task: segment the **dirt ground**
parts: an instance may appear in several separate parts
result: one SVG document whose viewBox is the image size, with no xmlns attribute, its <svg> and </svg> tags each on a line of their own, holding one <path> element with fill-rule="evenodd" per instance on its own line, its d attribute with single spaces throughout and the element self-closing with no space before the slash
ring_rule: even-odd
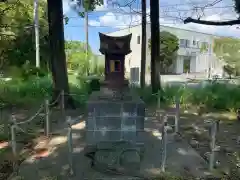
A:
<svg viewBox="0 0 240 180">
<path fill-rule="evenodd" d="M 240 122 L 230 119 L 230 115 L 211 114 L 199 116 L 193 113 L 186 112 L 181 114 L 180 126 L 180 130 L 181 134 L 201 156 L 208 160 L 210 151 L 209 144 L 209 122 L 205 121 L 208 119 L 215 119 L 220 120 L 220 126 L 219 131 L 217 137 L 217 143 L 220 147 L 220 151 L 218 152 L 216 157 L 217 163 L 217 169 L 223 173 L 221 174 L 225 174 L 229 173 L 231 166 L 231 162 L 234 158 L 234 155 L 239 153 L 239 147 L 240 147 L 238 142 L 240 134 L 239 135 Z M 35 150 L 33 148 L 39 141 L 43 141 L 45 139 L 43 126 L 44 118 L 44 114 L 38 115 L 33 122 L 21 127 L 23 131 L 28 133 L 23 133 L 20 131 L 17 135 L 17 139 L 18 151 L 21 152 L 18 158 L 17 158 L 17 162 L 20 163 Z M 0 180 L 5 179 L 12 171 L 12 165 L 16 160 L 12 155 L 11 149 L 9 148 L 10 136 L 6 137 L 0 137 L 0 173 Z M 23 121 L 27 119 L 36 113 L 40 106 L 35 106 L 37 107 L 32 107 L 29 111 L 29 108 L 5 109 L 1 110 L 0 124 L 5 124 L 5 122 L 9 120 L 9 114 L 15 114 L 18 121 Z M 56 121 L 52 121 L 51 126 L 52 129 L 56 129 L 61 128 L 61 126 L 65 125 L 63 115 L 60 110 L 54 109 L 51 113 L 50 119 Z M 78 110 L 67 111 L 66 114 L 74 117 L 78 116 L 83 113 L 83 109 L 76 109 Z M 152 108 L 148 110 L 148 114 L 155 115 Z M 44 153 L 44 148 L 43 150 L 38 153 Z M 170 118 L 170 124 L 172 121 Z"/>
<path fill-rule="evenodd" d="M 13 169 L 13 162 L 20 164 L 24 161 L 24 159 L 33 153 L 35 153 L 34 147 L 39 143 L 47 140 L 44 133 L 44 126 L 45 120 L 44 109 L 35 117 L 36 114 L 40 108 L 40 105 L 33 107 L 25 107 L 19 108 L 21 107 L 13 108 L 15 107 L 0 109 L 0 169 L 0 180 L 4 180 L 12 173 Z M 6 129 L 3 125 L 7 125 L 10 121 L 11 114 L 16 117 L 17 122 L 25 121 L 34 117 L 34 119 L 27 123 L 20 125 L 20 129 L 17 131 L 16 136 L 17 148 L 17 152 L 20 152 L 18 157 L 13 157 L 12 151 L 10 147 L 10 143 L 11 137 L 9 125 Z M 57 128 L 62 129 L 62 126 L 66 126 L 65 119 L 63 119 L 63 114 L 58 107 L 50 110 L 50 131 L 57 132 Z M 83 109 L 77 109 L 75 110 L 67 110 L 65 113 L 66 116 L 76 117 L 83 113 Z M 41 150 L 42 151 L 37 153 L 44 153 L 44 150 Z M 54 137 L 54 134 L 50 135 Z"/>
<path fill-rule="evenodd" d="M 216 163 L 215 168 L 217 174 L 224 175 L 229 175 L 231 170 L 235 169 L 240 170 L 240 133 L 239 131 L 240 127 L 240 123 L 237 119 L 236 114 L 228 112 L 214 112 L 202 113 L 200 116 L 194 108 L 190 110 L 182 110 L 181 112 L 179 126 L 180 126 L 179 131 L 182 138 L 186 140 L 199 154 L 202 158 L 203 157 L 208 163 L 210 158 L 210 128 L 213 121 L 219 120 L 219 127 L 216 138 L 216 144 L 219 148 L 215 155 L 215 159 Z M 165 108 L 165 113 L 170 114 L 174 114 L 174 108 Z M 168 120 L 169 126 L 174 125 L 174 117 L 169 117 Z M 148 113 L 152 114 L 156 113 L 153 107 L 151 107 Z"/>
<path fill-rule="evenodd" d="M 220 122 L 219 127 L 216 138 L 216 145 L 219 146 L 219 151 L 216 152 L 216 165 L 215 167 L 217 172 L 221 174 L 229 174 L 231 169 L 236 168 L 236 164 L 238 169 L 240 164 L 239 158 L 240 156 L 240 135 L 239 131 L 240 127 L 240 124 L 231 113 L 221 113 L 223 114 L 217 113 L 211 113 L 200 116 L 193 113 L 183 113 L 181 116 L 180 128 L 180 132 L 183 138 L 187 140 L 192 147 L 207 161 L 209 161 L 210 155 L 210 131 L 211 122 L 215 120 L 219 120 Z"/>
</svg>

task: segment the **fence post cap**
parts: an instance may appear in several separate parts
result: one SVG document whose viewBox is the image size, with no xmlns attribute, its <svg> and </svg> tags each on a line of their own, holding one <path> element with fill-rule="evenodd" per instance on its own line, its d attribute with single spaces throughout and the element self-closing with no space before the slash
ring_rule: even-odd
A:
<svg viewBox="0 0 240 180">
<path fill-rule="evenodd" d="M 16 123 L 16 116 L 12 114 L 10 116 L 10 122 L 12 123 Z"/>
<path fill-rule="evenodd" d="M 207 124 L 212 122 L 212 119 L 207 119 L 203 121 L 205 122 L 203 123 L 206 123 Z"/>
<path fill-rule="evenodd" d="M 163 117 L 164 122 L 167 122 L 168 120 L 168 114 L 164 114 Z"/>
<path fill-rule="evenodd" d="M 9 121 L 9 125 L 16 125 L 17 123 L 17 121 L 15 115 L 12 115 L 11 113 Z"/>
<path fill-rule="evenodd" d="M 72 118 L 71 120 L 71 116 L 66 116 L 66 122 L 69 124 L 71 124 Z"/>
</svg>

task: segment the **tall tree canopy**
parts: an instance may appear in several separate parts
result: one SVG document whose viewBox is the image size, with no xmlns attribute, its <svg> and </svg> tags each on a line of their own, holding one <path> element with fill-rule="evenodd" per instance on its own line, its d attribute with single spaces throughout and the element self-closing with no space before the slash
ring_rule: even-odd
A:
<svg viewBox="0 0 240 180">
<path fill-rule="evenodd" d="M 103 5 L 104 1 L 105 0 L 68 0 L 71 6 L 75 11 L 79 12 L 79 15 L 83 17 L 84 17 L 84 12 L 79 11 L 80 9 L 78 8 L 82 7 L 83 4 L 83 8 L 87 11 L 94 11 L 97 6 L 99 6 Z"/>
<path fill-rule="evenodd" d="M 159 53 L 160 60 L 159 58 L 160 64 L 160 72 L 163 73 L 167 73 L 169 68 L 173 63 L 173 62 L 176 57 L 176 53 L 179 48 L 179 41 L 178 37 L 171 33 L 166 31 L 162 31 L 160 34 L 160 40 L 159 38 L 160 44 L 160 55 Z M 148 47 L 151 48 L 151 39 L 149 39 L 148 43 Z"/>
<path fill-rule="evenodd" d="M 22 66 L 25 63 L 29 61 L 31 65 L 35 65 L 35 43 L 34 34 L 33 11 L 33 0 L 12 0 L 0 4 L 0 33 L 1 37 L 0 48 L 0 68 L 10 65 Z M 46 1 L 39 1 L 40 37 L 40 43 L 41 67 L 45 67 L 48 64 L 52 73 L 53 85 L 53 102 L 57 98 L 61 89 L 68 95 L 69 89 L 67 71 L 64 38 L 63 13 L 62 0 L 48 0 Z M 89 10 L 93 10 L 97 5 L 101 5 L 101 0 L 87 0 L 84 2 L 89 4 Z M 67 104 L 71 104 L 68 97 L 66 95 L 66 100 Z"/>
<path fill-rule="evenodd" d="M 88 71 L 90 66 L 89 63 L 89 62 L 93 55 L 90 47 L 88 48 L 89 52 L 88 55 L 89 53 L 88 59 L 86 59 L 85 52 L 85 43 L 84 43 L 77 41 L 66 41 L 65 44 L 65 49 L 67 61 L 68 68 L 72 70 L 80 72 L 83 74 L 87 74 Z"/>
<path fill-rule="evenodd" d="M 10 65 L 22 66 L 27 60 L 33 65 L 35 65 L 35 51 L 33 17 L 33 2 L 30 0 L 21 1 L 19 0 L 13 0 L 10 2 L 0 3 L 0 36 L 1 40 L 0 45 L 0 69 Z M 41 63 L 43 67 L 46 67 L 49 52 L 47 47 L 48 31 L 47 21 L 46 14 L 46 1 L 40 1 L 39 8 L 40 37 Z"/>
<path fill-rule="evenodd" d="M 226 37 L 222 37 L 220 38 L 216 38 L 214 41 L 214 45 L 213 49 L 218 58 L 221 59 L 227 63 L 230 67 L 226 68 L 229 69 L 234 69 L 235 73 L 239 73 L 240 71 L 240 39 Z M 233 68 L 230 68 L 231 67 Z"/>
</svg>

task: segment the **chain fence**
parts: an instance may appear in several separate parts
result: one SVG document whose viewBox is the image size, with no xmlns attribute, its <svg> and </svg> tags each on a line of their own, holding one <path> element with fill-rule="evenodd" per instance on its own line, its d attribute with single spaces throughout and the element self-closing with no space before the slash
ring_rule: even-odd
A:
<svg viewBox="0 0 240 180">
<path fill-rule="evenodd" d="M 38 119 L 36 118 L 43 115 L 44 117 L 44 132 L 45 136 L 49 138 L 50 134 L 50 115 L 51 105 L 55 104 L 60 99 L 61 95 L 61 93 L 56 99 L 55 101 L 50 104 L 48 99 L 45 99 L 36 112 L 36 113 L 29 118 L 25 120 L 18 122 L 16 115 L 11 114 L 10 117 L 10 133 L 11 137 L 10 144 L 14 158 L 17 159 L 19 153 L 17 150 L 17 141 L 18 143 L 17 136 L 17 132 L 19 132 L 19 131 L 27 135 L 36 135 L 36 133 L 32 133 L 25 130 L 23 126 L 28 124 Z M 14 163 L 13 166 L 16 171 L 17 165 L 17 163 L 16 162 L 12 162 Z"/>
<path fill-rule="evenodd" d="M 175 96 L 175 101 L 174 103 L 175 105 L 173 113 L 166 113 L 161 116 L 160 94 L 155 94 L 158 98 L 158 105 L 156 111 L 156 116 L 157 114 L 159 120 L 162 121 L 163 126 L 160 132 L 162 136 L 161 140 L 162 146 L 162 158 L 161 169 L 164 173 L 165 171 L 167 159 L 167 150 L 169 129 L 174 129 L 173 133 L 180 136 L 183 140 L 182 132 L 180 130 L 179 122 L 181 118 L 180 115 L 180 98 L 177 96 Z M 210 140 L 209 142 L 210 152 L 207 152 L 211 155 L 210 156 L 208 160 L 208 168 L 211 173 L 214 169 L 217 161 L 216 160 L 216 154 L 219 150 L 221 146 L 217 146 L 216 141 L 217 134 L 219 129 L 219 121 L 217 120 L 207 119 L 209 120 L 205 120 L 209 123 L 210 127 L 209 132 Z M 174 124 L 169 124 L 169 119 L 170 117 L 174 117 Z M 188 142 L 187 144 L 191 146 Z"/>
<path fill-rule="evenodd" d="M 67 140 L 69 152 L 69 159 L 70 173 L 73 175 L 75 172 L 73 157 L 73 141 L 72 126 L 78 122 L 82 119 L 83 115 L 81 115 L 74 119 L 74 118 L 70 116 L 66 116 L 65 101 L 65 96 L 69 95 L 77 97 L 85 97 L 85 95 L 73 94 L 67 94 L 62 91 L 59 95 L 55 100 L 55 101 L 50 103 L 48 99 L 45 99 L 38 109 L 34 115 L 24 121 L 18 122 L 15 115 L 10 115 L 10 131 L 11 137 L 10 144 L 14 158 L 18 156 L 16 135 L 18 131 L 29 134 L 21 126 L 29 123 L 35 120 L 39 116 L 43 114 L 44 116 L 44 132 L 46 137 L 50 137 L 51 133 L 50 130 L 51 118 L 50 120 L 51 106 L 60 100 L 60 105 L 62 116 L 67 124 L 68 129 L 67 134 Z M 161 171 L 165 172 L 167 161 L 167 156 L 168 156 L 167 152 L 169 128 L 170 127 L 174 130 L 173 134 L 177 134 L 182 137 L 179 127 L 180 115 L 180 102 L 179 97 L 175 96 L 175 104 L 173 113 L 166 113 L 161 116 L 161 98 L 160 93 L 152 94 L 157 97 L 157 102 L 158 102 L 156 110 L 156 114 L 154 114 L 159 120 L 163 122 L 163 125 L 160 133 L 162 134 L 161 142 L 162 146 L 162 156 Z M 209 170 L 212 172 L 216 163 L 216 152 L 220 149 L 216 144 L 216 137 L 218 130 L 219 125 L 219 121 L 210 121 L 211 126 L 210 133 L 210 150 L 211 148 L 209 163 Z M 169 124 L 169 118 L 174 116 L 174 124 Z M 14 169 L 16 169 L 17 165 L 15 161 L 13 165 Z M 0 125 L 0 129 L 4 129 L 4 125 Z"/>
<path fill-rule="evenodd" d="M 54 132 L 55 131 L 50 131 L 51 129 L 52 120 L 49 115 L 53 112 L 52 106 L 58 102 L 59 102 L 60 108 L 60 112 L 63 118 L 65 119 L 66 114 L 65 105 L 65 96 L 69 95 L 73 96 L 82 97 L 86 95 L 71 94 L 67 94 L 63 92 L 65 91 L 61 91 L 56 99 L 50 103 L 49 99 L 47 97 L 37 110 L 32 116 L 24 120 L 20 121 L 18 121 L 16 115 L 12 114 L 10 115 L 10 119 L 7 124 L 1 124 L 0 127 L 1 132 L 5 131 L 6 126 L 10 127 L 10 134 L 9 145 L 11 148 L 14 159 L 17 159 L 19 152 L 17 151 L 18 147 L 17 133 L 19 132 L 32 136 L 36 136 L 36 132 L 31 132 L 27 131 L 24 127 L 34 121 L 39 120 L 38 117 L 44 117 L 44 121 L 43 126 L 44 130 L 44 134 L 48 139 Z M 18 168 L 18 162 L 13 162 L 13 166 L 14 172 L 16 172 Z"/>
<path fill-rule="evenodd" d="M 16 136 L 18 131 L 19 131 L 26 134 L 31 134 L 31 133 L 26 131 L 22 126 L 23 126 L 32 122 L 38 118 L 36 117 L 43 116 L 44 116 L 44 132 L 45 136 L 49 138 L 52 132 L 50 132 L 51 126 L 50 128 L 51 124 L 50 114 L 52 113 L 52 109 L 51 107 L 58 102 L 60 102 L 60 112 L 64 120 L 66 119 L 65 99 L 66 96 L 73 96 L 79 98 L 85 97 L 86 95 L 75 94 L 71 93 L 64 93 L 64 91 L 61 91 L 56 99 L 50 103 L 49 99 L 45 99 L 36 112 L 36 113 L 29 118 L 25 120 L 18 122 L 16 116 L 12 114 L 10 116 L 10 133 L 11 137 L 10 144 L 14 157 L 17 157 L 18 153 L 17 152 L 17 143 Z M 71 126 L 75 123 L 80 119 L 82 118 L 82 114 L 81 116 L 78 116 L 75 120 L 71 118 Z M 0 130 L 2 130 L 6 127 L 3 123 L 1 126 L 0 124 Z"/>
</svg>

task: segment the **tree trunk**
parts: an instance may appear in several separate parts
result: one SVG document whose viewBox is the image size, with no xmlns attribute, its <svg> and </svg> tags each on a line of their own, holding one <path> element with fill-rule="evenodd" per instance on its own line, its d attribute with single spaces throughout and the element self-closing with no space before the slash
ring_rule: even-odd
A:
<svg viewBox="0 0 240 180">
<path fill-rule="evenodd" d="M 160 40 L 159 13 L 159 0 L 150 0 L 150 12 L 151 30 L 151 77 L 152 93 L 157 93 L 160 88 L 160 65 L 160 58 L 159 60 L 160 52 Z"/>
<path fill-rule="evenodd" d="M 69 107 L 74 108 L 74 106 L 73 99 L 68 95 L 69 93 L 69 88 L 67 71 L 66 60 L 65 50 L 64 39 L 64 34 L 63 15 L 62 0 L 48 0 L 48 13 L 49 35 L 49 39 L 51 54 L 51 58 L 49 63 L 50 69 L 52 73 L 53 83 L 53 93 L 52 100 L 53 102 L 57 101 L 54 105 L 58 105 L 60 101 L 56 100 L 59 96 L 61 91 L 63 90 L 65 94 L 65 107 Z"/>
<path fill-rule="evenodd" d="M 147 45 L 146 36 L 146 0 L 142 0 L 142 32 L 141 49 L 141 69 L 140 82 L 141 88 L 144 88 L 145 86 L 145 82 L 146 66 L 146 43 Z"/>
</svg>

